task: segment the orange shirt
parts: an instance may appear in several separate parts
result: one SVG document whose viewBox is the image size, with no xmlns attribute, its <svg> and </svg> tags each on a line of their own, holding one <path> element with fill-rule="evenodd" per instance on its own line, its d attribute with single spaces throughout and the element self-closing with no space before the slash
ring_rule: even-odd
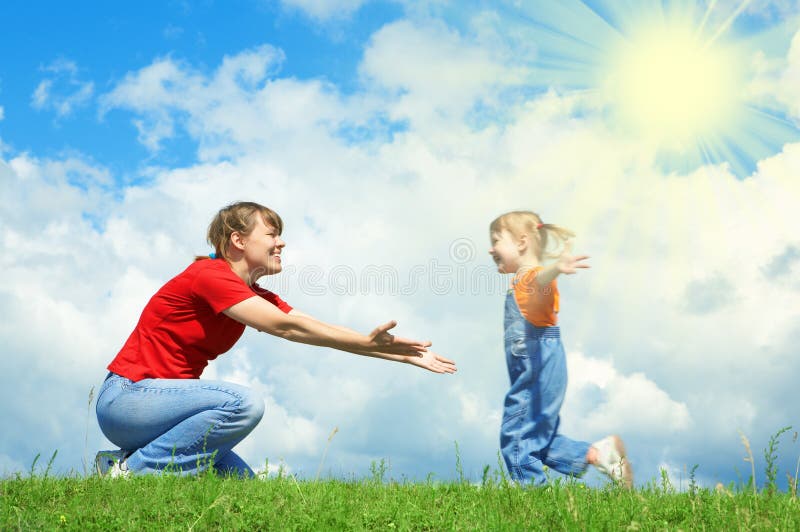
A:
<svg viewBox="0 0 800 532">
<path fill-rule="evenodd" d="M 529 323 L 540 327 L 557 325 L 557 314 L 559 310 L 559 294 L 555 278 L 549 285 L 543 287 L 536 281 L 536 277 L 543 267 L 535 268 L 518 272 L 512 281 L 515 299 L 522 315 Z"/>
</svg>

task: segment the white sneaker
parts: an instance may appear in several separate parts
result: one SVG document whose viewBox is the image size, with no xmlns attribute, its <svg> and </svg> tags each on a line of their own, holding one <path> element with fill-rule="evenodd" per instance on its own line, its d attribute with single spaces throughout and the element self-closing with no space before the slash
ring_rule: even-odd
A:
<svg viewBox="0 0 800 532">
<path fill-rule="evenodd" d="M 95 460 L 96 471 L 100 477 L 117 478 L 128 478 L 130 473 L 125 462 L 128 454 L 119 449 L 118 451 L 101 451 L 97 453 Z"/>
<path fill-rule="evenodd" d="M 628 460 L 623 442 L 618 436 L 614 435 L 605 438 L 591 445 L 597 450 L 597 462 L 595 465 L 599 471 L 608 476 L 614 481 L 622 483 L 626 488 L 631 488 L 633 483 L 633 474 L 632 469 Z"/>
</svg>

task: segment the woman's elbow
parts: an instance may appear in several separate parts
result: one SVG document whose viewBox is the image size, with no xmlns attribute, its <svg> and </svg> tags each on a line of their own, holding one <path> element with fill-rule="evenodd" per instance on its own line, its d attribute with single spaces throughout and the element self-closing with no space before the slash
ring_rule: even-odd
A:
<svg viewBox="0 0 800 532">
<path fill-rule="evenodd" d="M 297 327 L 289 320 L 280 320 L 282 321 L 265 324 L 263 323 L 255 325 L 255 328 L 260 331 L 277 337 L 291 341 L 297 341 L 298 335 Z"/>
</svg>

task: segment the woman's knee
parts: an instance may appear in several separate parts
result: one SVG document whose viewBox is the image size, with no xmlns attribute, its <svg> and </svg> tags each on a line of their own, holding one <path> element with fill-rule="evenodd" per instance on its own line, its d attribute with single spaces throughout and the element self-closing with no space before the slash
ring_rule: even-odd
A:
<svg viewBox="0 0 800 532">
<path fill-rule="evenodd" d="M 265 409 L 264 401 L 261 395 L 248 388 L 246 392 L 242 394 L 241 401 L 239 407 L 239 414 L 243 419 L 244 422 L 248 427 L 253 428 L 259 423 L 263 416 Z"/>
</svg>

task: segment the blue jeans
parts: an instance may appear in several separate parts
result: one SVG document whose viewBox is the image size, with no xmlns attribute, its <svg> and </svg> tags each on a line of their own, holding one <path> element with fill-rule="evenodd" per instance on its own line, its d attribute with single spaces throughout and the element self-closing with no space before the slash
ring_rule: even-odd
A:
<svg viewBox="0 0 800 532">
<path fill-rule="evenodd" d="M 523 318 L 513 297 L 509 295 L 506 302 L 506 332 L 505 339 L 506 357 L 511 386 L 505 398 L 500 438 L 501 451 L 511 477 L 519 482 L 541 484 L 546 482 L 543 466 L 547 466 L 556 471 L 571 476 L 580 476 L 587 469 L 586 455 L 590 447 L 590 443 L 569 439 L 558 432 L 560 421 L 559 413 L 564 399 L 567 383 L 566 358 L 558 327 L 536 327 Z"/>
<path fill-rule="evenodd" d="M 212 466 L 219 472 L 248 477 L 254 475 L 249 466 L 231 449 L 253 430 L 263 416 L 264 408 L 263 400 L 246 387 L 226 382 L 191 379 L 146 379 L 136 382 L 112 373 L 103 384 L 97 397 L 96 410 L 100 429 L 110 441 L 124 450 L 132 453 L 126 461 L 129 470 L 142 474 L 161 472 L 166 469 L 187 474 L 196 474 Z"/>
</svg>

